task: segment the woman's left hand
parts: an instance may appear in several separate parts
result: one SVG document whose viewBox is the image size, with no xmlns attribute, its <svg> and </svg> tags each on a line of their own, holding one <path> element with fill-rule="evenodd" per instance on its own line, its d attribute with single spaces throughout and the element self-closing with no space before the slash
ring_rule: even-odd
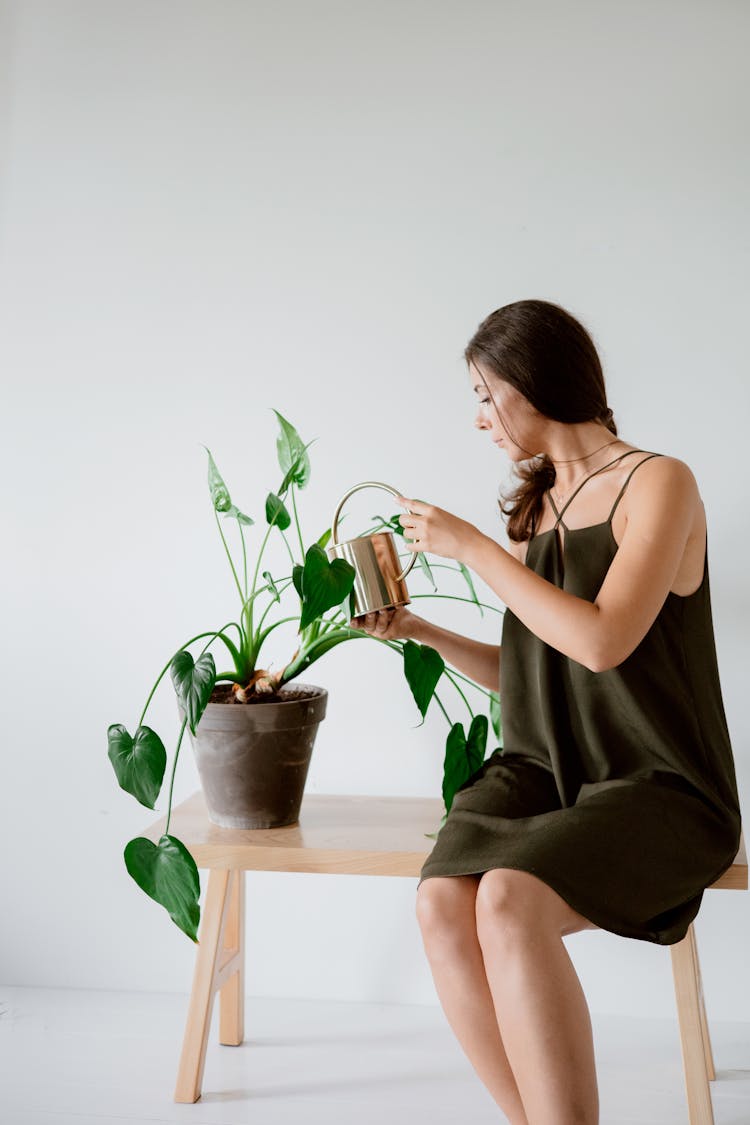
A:
<svg viewBox="0 0 750 1125">
<path fill-rule="evenodd" d="M 426 551 L 436 555 L 462 561 L 469 552 L 472 545 L 482 534 L 474 525 L 434 505 L 397 496 L 396 500 L 410 510 L 399 516 L 399 522 L 405 530 L 404 541 L 412 552 Z"/>
</svg>

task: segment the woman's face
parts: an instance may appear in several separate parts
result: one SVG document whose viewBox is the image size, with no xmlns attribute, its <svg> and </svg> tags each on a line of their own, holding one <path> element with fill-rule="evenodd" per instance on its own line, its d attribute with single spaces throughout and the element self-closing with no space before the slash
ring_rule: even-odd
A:
<svg viewBox="0 0 750 1125">
<path fill-rule="evenodd" d="M 525 397 L 510 384 L 500 379 L 472 360 L 469 370 L 470 382 L 477 399 L 478 408 L 475 423 L 477 428 L 488 431 L 491 440 L 504 450 L 512 462 L 524 460 L 539 453 L 542 447 L 541 429 L 542 417 Z"/>
</svg>

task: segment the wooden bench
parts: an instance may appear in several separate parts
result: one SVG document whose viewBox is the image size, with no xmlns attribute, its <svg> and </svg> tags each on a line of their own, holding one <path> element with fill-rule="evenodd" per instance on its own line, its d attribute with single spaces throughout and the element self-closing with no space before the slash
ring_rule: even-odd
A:
<svg viewBox="0 0 750 1125">
<path fill-rule="evenodd" d="M 434 843 L 425 834 L 437 831 L 444 807 L 441 799 L 429 798 L 305 794 L 298 824 L 280 828 L 245 830 L 220 828 L 209 820 L 201 790 L 173 809 L 170 830 L 191 852 L 199 869 L 208 869 L 209 874 L 202 914 L 196 962 L 174 1098 L 175 1102 L 192 1103 L 200 1098 L 215 993 L 220 995 L 219 1042 L 225 1045 L 240 1045 L 244 1038 L 244 955 L 245 893 L 244 870 L 281 871 L 419 877 L 422 866 Z M 690 1125 L 714 1125 L 709 1083 L 715 1076 L 694 928 L 692 923 L 684 940 L 670 946 L 686 1082 Z M 711 888 L 748 889 L 747 860 L 743 839 L 736 860 Z M 156 843 L 166 827 L 164 817 L 144 831 L 145 836 Z"/>
</svg>

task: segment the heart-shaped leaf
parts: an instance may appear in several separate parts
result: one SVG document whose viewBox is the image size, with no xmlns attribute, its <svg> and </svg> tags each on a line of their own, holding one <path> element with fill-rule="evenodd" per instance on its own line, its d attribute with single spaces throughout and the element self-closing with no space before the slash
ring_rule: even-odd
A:
<svg viewBox="0 0 750 1125">
<path fill-rule="evenodd" d="M 427 645 L 421 645 L 407 638 L 404 644 L 403 652 L 404 660 L 404 673 L 423 720 L 437 684 L 445 668 L 444 660 L 436 650 Z"/>
<path fill-rule="evenodd" d="M 167 755 L 163 744 L 157 733 L 147 726 L 139 726 L 133 738 L 122 724 L 112 724 L 108 729 L 108 754 L 121 788 L 132 795 L 147 808 L 152 809 L 159 794 L 165 772 Z"/>
<path fill-rule="evenodd" d="M 292 578 L 294 586 L 300 598 L 303 599 L 303 588 L 302 584 L 304 567 L 298 564 L 294 564 L 292 571 Z"/>
<path fill-rule="evenodd" d="M 185 649 L 176 654 L 170 665 L 171 678 L 180 704 L 187 717 L 189 727 L 193 735 L 208 702 L 216 680 L 216 673 L 213 655 L 205 652 L 195 663 L 191 654 Z"/>
<path fill-rule="evenodd" d="M 162 835 L 157 845 L 142 836 L 129 841 L 124 850 L 124 858 L 128 872 L 143 891 L 165 908 L 176 925 L 194 942 L 198 942 L 197 933 L 200 915 L 200 885 L 198 869 L 192 856 L 179 839 L 170 835 Z"/>
<path fill-rule="evenodd" d="M 355 615 L 355 605 L 356 597 L 354 587 L 352 589 L 344 600 L 339 608 L 344 615 L 347 626 L 349 622 Z"/>
<path fill-rule="evenodd" d="M 462 724 L 458 722 L 452 726 L 446 739 L 444 767 L 442 786 L 442 794 L 446 810 L 449 811 L 456 791 L 466 778 L 465 768 L 466 762 L 466 734 Z"/>
<path fill-rule="evenodd" d="M 483 763 L 486 751 L 488 728 L 488 720 L 485 714 L 474 714 L 471 722 L 466 744 L 467 768 L 467 778 L 479 768 Z"/>
<path fill-rule="evenodd" d="M 221 512 L 225 512 L 229 511 L 232 505 L 228 489 L 223 479 L 220 474 L 210 451 L 207 446 L 203 446 L 206 450 L 208 454 L 208 481 L 211 498 L 215 510 Z"/>
<path fill-rule="evenodd" d="M 344 559 L 336 558 L 330 563 L 325 551 L 316 543 L 307 550 L 301 580 L 303 607 L 299 628 L 301 630 L 319 617 L 327 610 L 339 604 L 354 586 L 355 568 Z M 293 571 L 293 580 L 297 586 L 297 578 Z"/>
<path fill-rule="evenodd" d="M 487 715 L 478 714 L 473 717 L 467 739 L 462 723 L 454 724 L 446 739 L 446 747 L 442 793 L 447 812 L 450 808 L 456 791 L 469 780 L 474 773 L 481 767 L 484 761 L 488 728 Z"/>
<path fill-rule="evenodd" d="M 286 530 L 292 521 L 289 513 L 283 502 L 278 496 L 269 491 L 266 500 L 265 510 L 267 523 L 270 525 L 276 524 L 281 530 Z"/>
<path fill-rule="evenodd" d="M 300 488 L 304 488 L 310 478 L 310 462 L 306 450 L 299 435 L 294 426 L 283 417 L 279 412 L 272 408 L 277 417 L 281 431 L 277 437 L 277 454 L 280 467 L 284 475 L 291 472 L 290 479 Z"/>
</svg>

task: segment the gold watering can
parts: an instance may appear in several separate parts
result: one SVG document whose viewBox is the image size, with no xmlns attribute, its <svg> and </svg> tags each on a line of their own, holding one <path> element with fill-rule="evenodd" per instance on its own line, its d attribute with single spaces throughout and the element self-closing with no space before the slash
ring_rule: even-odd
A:
<svg viewBox="0 0 750 1125">
<path fill-rule="evenodd" d="M 401 572 L 393 532 L 382 531 L 344 541 L 337 541 L 338 520 L 345 501 L 355 492 L 366 487 L 383 488 L 394 496 L 403 495 L 389 485 L 375 481 L 365 481 L 350 488 L 339 501 L 332 521 L 332 542 L 326 549 L 330 561 L 337 557 L 343 558 L 355 568 L 355 579 L 349 602 L 353 617 L 385 608 L 409 604 L 410 600 L 404 579 L 417 561 L 416 551 L 406 567 Z"/>
</svg>

